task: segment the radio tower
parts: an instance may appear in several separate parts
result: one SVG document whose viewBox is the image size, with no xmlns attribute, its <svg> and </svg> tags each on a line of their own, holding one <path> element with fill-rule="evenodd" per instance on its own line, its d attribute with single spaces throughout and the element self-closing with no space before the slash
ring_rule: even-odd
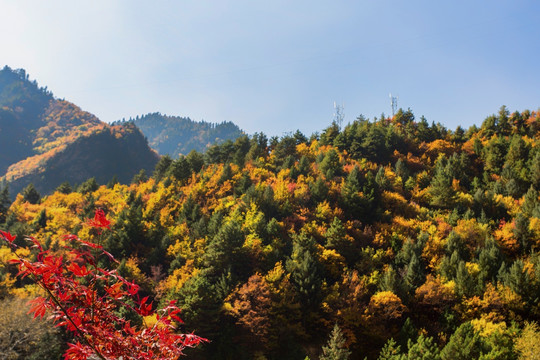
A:
<svg viewBox="0 0 540 360">
<path fill-rule="evenodd" d="M 397 105 L 398 97 L 394 97 L 390 92 L 389 96 L 391 100 L 392 117 L 393 115 L 394 117 L 396 110 L 397 112 Z"/>
<path fill-rule="evenodd" d="M 335 101 L 334 102 L 334 121 L 338 126 L 340 130 L 341 128 L 344 117 L 344 113 L 343 111 L 344 109 L 344 105 L 337 105 Z"/>
</svg>

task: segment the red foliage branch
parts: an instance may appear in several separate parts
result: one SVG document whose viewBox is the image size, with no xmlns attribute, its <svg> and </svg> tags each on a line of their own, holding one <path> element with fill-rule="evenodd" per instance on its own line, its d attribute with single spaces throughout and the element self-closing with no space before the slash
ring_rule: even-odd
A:
<svg viewBox="0 0 540 360">
<path fill-rule="evenodd" d="M 76 336 L 78 342 L 70 344 L 64 356 L 66 360 L 84 360 L 96 357 L 103 360 L 121 359 L 154 360 L 171 360 L 180 357 L 186 347 L 194 347 L 207 340 L 193 334 L 180 334 L 176 332 L 176 324 L 183 323 L 179 316 L 181 310 L 172 301 L 164 308 L 154 311 L 152 304 L 147 297 L 140 298 L 138 285 L 123 278 L 114 270 L 108 270 L 98 266 L 97 259 L 101 256 L 105 256 L 114 261 L 112 255 L 105 251 L 102 246 L 82 240 L 74 235 L 69 235 L 64 239 L 70 243 L 64 256 L 54 254 L 44 249 L 35 238 L 28 238 L 38 252 L 35 262 L 18 256 L 10 262 L 18 266 L 18 275 L 22 278 L 28 277 L 44 289 L 47 296 L 33 299 L 30 312 L 42 318 L 48 310 L 56 326 L 64 327 Z M 121 310 L 133 312 L 141 317 L 155 315 L 157 320 L 153 326 L 135 326 L 120 316 Z M 94 220 L 88 223 L 93 227 L 108 228 L 109 223 L 102 210 L 98 209 Z M 0 230 L 0 239 L 4 240 L 16 255 L 15 236 Z"/>
</svg>

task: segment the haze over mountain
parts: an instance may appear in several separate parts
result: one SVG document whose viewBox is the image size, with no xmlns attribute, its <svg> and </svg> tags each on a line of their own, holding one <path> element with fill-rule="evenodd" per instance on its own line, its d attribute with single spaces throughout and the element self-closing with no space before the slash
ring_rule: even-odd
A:
<svg viewBox="0 0 540 360">
<path fill-rule="evenodd" d="M 195 150 L 202 152 L 207 149 L 210 145 L 217 143 L 221 143 L 226 140 L 234 140 L 245 133 L 235 124 L 229 121 L 216 124 L 203 121 L 197 122 L 185 117 L 163 115 L 159 113 L 152 113 L 131 119 L 127 122 L 116 122 L 122 124 L 131 122 L 137 126 L 147 138 L 150 146 L 164 156 L 166 154 L 176 157 L 181 154 L 188 154 L 190 151 Z"/>
<path fill-rule="evenodd" d="M 27 73 L 22 69 L 14 70 L 6 66 L 0 72 L 0 176 L 9 182 L 11 194 L 15 194 L 32 182 L 40 192 L 49 192 L 63 182 L 67 181 L 74 185 L 94 176 L 98 182 L 105 183 L 115 176 L 122 182 L 127 182 L 142 169 L 151 172 L 159 159 L 158 154 L 151 150 L 141 132 L 132 124 L 126 124 L 111 126 L 101 121 L 93 115 L 82 110 L 77 106 L 67 101 L 54 98 L 53 94 L 45 88 L 39 87 L 36 81 L 30 81 Z"/>
</svg>

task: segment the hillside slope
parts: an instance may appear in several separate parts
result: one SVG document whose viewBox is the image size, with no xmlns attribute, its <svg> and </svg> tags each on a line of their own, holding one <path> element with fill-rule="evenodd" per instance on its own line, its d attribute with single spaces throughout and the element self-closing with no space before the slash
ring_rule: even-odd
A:
<svg viewBox="0 0 540 360">
<path fill-rule="evenodd" d="M 244 134 L 243 131 L 236 125 L 231 122 L 223 122 L 219 124 L 215 124 L 202 121 L 196 122 L 188 118 L 163 115 L 159 113 L 152 113 L 128 121 L 134 123 L 148 139 L 149 145 L 163 155 L 167 154 L 173 157 L 176 157 L 181 154 L 187 155 L 191 150 L 204 151 L 211 145 L 229 140 L 233 140 Z"/>
<path fill-rule="evenodd" d="M 56 99 L 46 88 L 40 88 L 35 81 L 31 81 L 24 70 L 13 70 L 5 66 L 0 72 L 0 175 L 10 183 L 10 191 L 13 195 L 32 182 L 40 192 L 49 192 L 65 180 L 75 185 L 92 176 L 104 183 L 116 175 L 120 181 L 126 182 L 142 169 L 152 170 L 159 158 L 157 154 L 149 148 L 143 136 L 135 126 L 129 124 L 112 127 L 68 101 Z"/>
<path fill-rule="evenodd" d="M 526 325 L 539 319 L 540 303 L 540 113 L 528 111 L 510 113 L 503 106 L 497 115 L 487 117 L 480 128 L 448 130 L 400 109 L 393 118 L 367 120 L 361 117 L 341 129 L 336 123 L 309 139 L 299 132 L 270 141 L 262 133 L 211 147 L 204 155 L 195 153 L 173 160 L 163 156 L 151 178 L 127 185 L 103 186 L 91 192 L 57 192 L 34 204 L 19 195 L 8 211 L 5 228 L 15 234 L 31 234 L 55 247 L 62 244 L 62 236 L 73 231 L 85 239 L 98 240 L 84 225 L 97 206 L 105 211 L 112 227 L 99 235 L 99 242 L 121 262 L 118 271 L 130 280 L 136 280 L 159 303 L 174 299 L 182 309 L 183 329 L 211 339 L 211 343 L 188 354 L 190 359 L 257 359 L 279 360 L 318 359 L 335 323 L 341 328 L 353 360 L 404 359 L 445 359 L 517 359 L 520 353 L 516 344 L 540 340 L 540 329 Z M 9 268 L 0 268 L 0 278 L 6 278 Z"/>
</svg>

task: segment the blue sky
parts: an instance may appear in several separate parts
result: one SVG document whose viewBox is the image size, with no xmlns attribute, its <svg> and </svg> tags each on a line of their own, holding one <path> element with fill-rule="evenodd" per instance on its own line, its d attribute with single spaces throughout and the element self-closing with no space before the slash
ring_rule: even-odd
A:
<svg viewBox="0 0 540 360">
<path fill-rule="evenodd" d="M 540 3 L 533 1 L 388 1 L 384 0 L 356 1 L 281 1 L 228 0 L 214 1 L 80 1 L 0 0 L 0 65 L 26 69 L 31 77 L 54 92 L 56 96 L 73 102 L 107 122 L 156 111 L 213 122 L 232 121 L 249 133 L 262 131 L 270 135 L 279 135 L 299 129 L 308 135 L 329 125 L 332 120 L 334 101 L 344 105 L 345 123 L 362 114 L 369 118 L 391 113 L 389 93 L 399 96 L 398 107 L 411 108 L 418 118 L 423 115 L 430 121 L 440 122 L 450 128 L 480 124 L 487 115 L 495 113 L 503 103 L 511 110 L 537 109 L 540 105 L 540 25 Z"/>
</svg>

